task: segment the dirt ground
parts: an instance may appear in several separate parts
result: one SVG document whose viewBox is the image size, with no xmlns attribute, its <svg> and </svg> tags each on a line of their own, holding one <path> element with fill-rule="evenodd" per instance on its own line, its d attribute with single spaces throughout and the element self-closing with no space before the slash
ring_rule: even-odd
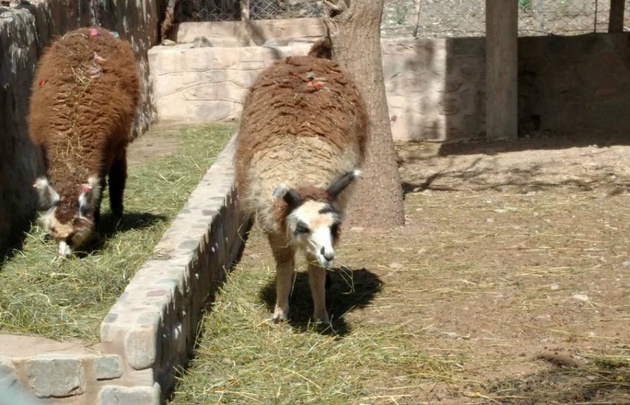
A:
<svg viewBox="0 0 630 405">
<path fill-rule="evenodd" d="M 597 145 L 584 138 L 564 139 L 538 138 L 499 143 L 476 143 L 452 145 L 412 144 L 398 146 L 400 171 L 406 194 L 406 227 L 389 232 L 371 232 L 360 229 L 345 230 L 338 255 L 350 269 L 363 269 L 373 280 L 363 285 L 378 289 L 371 300 L 344 315 L 349 325 L 395 324 L 416 338 L 412 344 L 430 358 L 453 360 L 455 369 L 445 373 L 443 381 L 427 380 L 421 375 L 390 375 L 374 371 L 374 381 L 366 384 L 375 395 L 390 395 L 383 403 L 409 404 L 432 403 L 456 404 L 477 403 L 528 404 L 630 404 L 630 194 L 630 148 L 624 140 L 606 139 Z M 334 296 L 329 303 L 335 313 Z"/>
</svg>

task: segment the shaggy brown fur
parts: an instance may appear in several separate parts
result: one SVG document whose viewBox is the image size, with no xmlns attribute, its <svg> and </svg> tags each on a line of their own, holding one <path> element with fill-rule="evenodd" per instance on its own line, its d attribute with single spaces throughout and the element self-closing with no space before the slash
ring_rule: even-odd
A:
<svg viewBox="0 0 630 405">
<path fill-rule="evenodd" d="M 103 28 L 94 29 L 82 28 L 67 34 L 60 38 L 47 49 L 39 61 L 30 99 L 29 130 L 32 141 L 43 149 L 49 180 L 61 198 L 54 212 L 55 219 L 62 224 L 75 223 L 81 186 L 92 176 L 99 179 L 102 185 L 109 174 L 112 209 L 115 214 L 122 214 L 122 195 L 126 174 L 126 148 L 139 97 L 139 81 L 135 57 L 128 42 L 120 40 Z M 98 214 L 98 205 L 95 213 L 90 212 L 88 218 Z"/>
<path fill-rule="evenodd" d="M 237 181 L 240 195 L 246 199 L 244 206 L 253 212 L 257 210 L 246 201 L 253 196 L 249 196 L 251 177 L 248 170 L 258 162 L 272 157 L 263 158 L 272 151 L 281 151 L 275 157 L 278 168 L 286 173 L 277 172 L 274 182 L 287 181 L 289 177 L 298 176 L 290 186 L 297 187 L 312 185 L 323 187 L 343 172 L 356 168 L 364 159 L 367 130 L 367 117 L 362 99 L 353 81 L 336 63 L 326 59 L 304 56 L 287 58 L 277 62 L 261 74 L 250 90 L 245 100 L 240 130 L 237 142 Z M 328 152 L 340 156 L 350 154 L 355 155 L 345 167 L 339 167 L 326 156 L 316 156 L 317 143 Z M 319 178 L 308 176 L 310 171 Z M 322 167 L 318 167 L 317 160 L 321 160 Z M 258 173 L 266 178 L 266 174 Z"/>
<path fill-rule="evenodd" d="M 317 58 L 332 59 L 332 45 L 329 38 L 324 38 L 313 45 L 308 55 L 309 56 Z"/>
</svg>

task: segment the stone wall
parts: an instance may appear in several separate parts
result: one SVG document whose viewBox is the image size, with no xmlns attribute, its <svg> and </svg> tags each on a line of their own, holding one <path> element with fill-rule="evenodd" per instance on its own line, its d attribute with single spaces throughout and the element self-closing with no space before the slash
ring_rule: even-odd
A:
<svg viewBox="0 0 630 405">
<path fill-rule="evenodd" d="M 383 69 L 393 137 L 398 141 L 418 140 L 441 141 L 452 141 L 484 137 L 485 128 L 485 42 L 483 38 L 461 38 L 457 39 L 402 39 L 382 41 L 383 57 Z"/>
<path fill-rule="evenodd" d="M 31 83 L 37 60 L 45 48 L 54 38 L 79 27 L 97 24 L 118 32 L 122 38 L 130 40 L 138 59 L 139 67 L 145 79 L 140 111 L 137 116 L 135 131 L 141 131 L 147 127 L 153 116 L 150 99 L 151 95 L 146 54 L 149 48 L 158 41 L 158 21 L 164 7 L 164 0 L 99 0 L 36 0 L 31 2 L 23 2 L 11 8 L 0 7 L 0 249 L 10 241 L 19 241 L 21 234 L 19 230 L 25 227 L 35 211 L 36 202 L 32 187 L 35 177 L 43 172 L 41 157 L 28 139 L 26 122 Z"/>
<path fill-rule="evenodd" d="M 214 47 L 228 47 L 261 46 L 266 44 L 285 45 L 290 41 L 297 39 L 310 40 L 316 40 L 327 34 L 327 30 L 321 18 L 301 18 L 299 19 L 264 20 L 182 23 L 176 25 L 170 35 L 170 39 L 180 43 L 192 43 L 196 37 L 204 36 Z"/>
<path fill-rule="evenodd" d="M 138 399 L 134 404 L 156 405 L 160 402 L 142 402 L 140 396 L 157 385 L 162 391 L 162 396 L 174 386 L 176 373 L 184 367 L 192 355 L 202 310 L 214 299 L 214 295 L 230 269 L 240 255 L 250 223 L 241 213 L 234 186 L 234 171 L 233 167 L 234 137 L 190 196 L 185 205 L 155 248 L 153 257 L 142 266 L 103 321 L 101 328 L 101 343 L 104 354 L 119 356 L 123 360 L 124 373 L 117 385 L 130 387 L 129 396 L 137 392 Z M 101 391 L 101 396 L 121 389 L 120 387 L 110 387 Z M 107 405 L 111 403 L 101 399 L 100 405 Z"/>
<path fill-rule="evenodd" d="M 519 39 L 519 134 L 524 135 L 546 134 L 561 135 L 589 131 L 610 134 L 624 132 L 630 117 L 625 111 L 630 101 L 630 64 L 628 44 L 630 33 L 617 34 L 601 34 L 567 37 L 536 37 Z M 417 39 L 403 38 L 382 40 L 384 77 L 394 140 L 458 141 L 485 137 L 485 38 Z M 292 32 L 299 40 L 267 40 L 264 46 L 231 47 L 246 42 L 242 34 L 231 38 L 227 26 L 221 28 L 223 46 L 198 47 L 191 43 L 154 47 L 149 56 L 157 113 L 159 118 L 199 121 L 237 120 L 240 116 L 242 102 L 245 92 L 261 71 L 275 60 L 287 55 L 304 54 L 315 37 Z M 188 25 L 178 30 L 186 40 L 203 37 L 216 38 L 217 33 L 202 25 Z M 308 22 L 306 31 L 314 35 L 320 27 L 313 22 Z"/>
<path fill-rule="evenodd" d="M 596 141 L 598 137 L 612 135 L 625 135 L 630 127 L 630 115 L 628 111 L 630 104 L 630 33 L 602 34 L 569 37 L 560 37 L 520 38 L 519 43 L 519 127 L 521 134 L 534 133 L 543 133 L 553 135 L 588 135 Z"/>
<path fill-rule="evenodd" d="M 630 103 L 630 33 L 617 34 L 595 34 L 566 37 L 555 36 L 519 38 L 518 86 L 519 114 L 519 136 L 589 134 L 595 138 L 599 135 L 617 135 L 625 133 L 630 126 L 630 115 L 626 112 Z M 383 58 L 384 74 L 393 135 L 396 140 L 420 140 L 453 141 L 480 138 L 485 136 L 485 38 L 455 38 L 451 39 L 383 40 Z"/>
<path fill-rule="evenodd" d="M 149 51 L 149 59 L 155 104 L 159 119 L 172 120 L 180 119 L 194 121 L 227 121 L 240 119 L 243 99 L 247 90 L 261 71 L 275 60 L 286 56 L 306 53 L 311 45 L 306 44 L 278 47 L 262 47 L 222 48 L 206 47 L 194 48 L 187 44 L 170 46 L 156 46 Z"/>
</svg>

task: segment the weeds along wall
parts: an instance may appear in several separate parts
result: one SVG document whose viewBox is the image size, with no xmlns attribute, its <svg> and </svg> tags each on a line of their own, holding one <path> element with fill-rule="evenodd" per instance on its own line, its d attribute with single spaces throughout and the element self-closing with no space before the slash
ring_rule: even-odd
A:
<svg viewBox="0 0 630 405">
<path fill-rule="evenodd" d="M 36 200 L 32 185 L 36 176 L 44 173 L 43 164 L 39 151 L 35 150 L 28 137 L 26 122 L 31 83 L 37 61 L 43 51 L 55 38 L 79 27 L 97 25 L 118 32 L 121 38 L 129 40 L 136 55 L 143 80 L 141 101 L 134 128 L 134 134 L 146 129 L 153 116 L 148 78 L 147 50 L 158 41 L 159 17 L 165 9 L 165 0 L 105 0 L 101 1 L 81 0 L 36 0 L 22 3 L 9 8 L 0 7 L 0 247 L 0 253 L 14 242 L 19 241 L 21 232 L 32 218 L 36 207 Z"/>
</svg>

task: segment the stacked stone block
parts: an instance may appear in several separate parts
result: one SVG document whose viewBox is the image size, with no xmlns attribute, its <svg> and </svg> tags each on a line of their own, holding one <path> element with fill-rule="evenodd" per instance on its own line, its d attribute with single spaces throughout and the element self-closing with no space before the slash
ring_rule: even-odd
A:
<svg viewBox="0 0 630 405">
<path fill-rule="evenodd" d="M 189 44 L 153 47 L 149 52 L 149 60 L 156 110 L 160 119 L 167 120 L 185 119 L 195 121 L 230 121 L 239 119 L 245 94 L 260 72 L 277 60 L 292 55 L 305 55 L 313 44 L 307 43 L 300 43 L 289 46 L 269 47 L 217 48 L 212 47 L 194 48 Z"/>
</svg>

